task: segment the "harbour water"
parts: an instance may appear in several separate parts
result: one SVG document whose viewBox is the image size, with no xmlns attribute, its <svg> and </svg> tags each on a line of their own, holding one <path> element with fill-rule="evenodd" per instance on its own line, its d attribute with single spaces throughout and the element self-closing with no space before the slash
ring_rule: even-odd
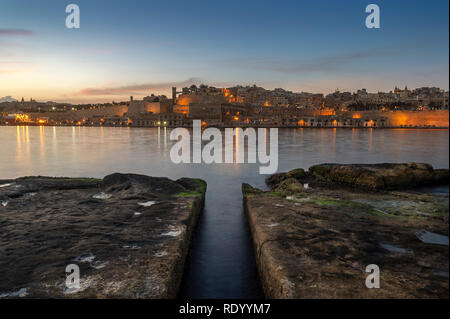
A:
<svg viewBox="0 0 450 319">
<path fill-rule="evenodd" d="M 170 129 L 147 128 L 67 127 L 18 127 L 0 127 L 0 137 L 2 149 L 0 156 L 0 179 L 34 175 L 82 177 L 102 177 L 113 172 L 136 173 L 154 176 L 165 176 L 175 179 L 186 176 L 203 178 L 208 184 L 204 213 L 200 219 L 194 235 L 182 283 L 181 297 L 198 298 L 257 298 L 262 296 L 253 255 L 252 243 L 242 207 L 241 183 L 245 182 L 260 188 L 265 188 L 264 180 L 267 176 L 259 174 L 259 164 L 175 164 L 170 161 L 169 151 L 174 142 L 169 140 Z M 449 168 L 449 130 L 379 129 L 278 129 L 278 171 L 286 171 L 297 167 L 307 168 L 312 165 L 322 163 L 334 163 L 426 162 L 437 168 Z"/>
</svg>

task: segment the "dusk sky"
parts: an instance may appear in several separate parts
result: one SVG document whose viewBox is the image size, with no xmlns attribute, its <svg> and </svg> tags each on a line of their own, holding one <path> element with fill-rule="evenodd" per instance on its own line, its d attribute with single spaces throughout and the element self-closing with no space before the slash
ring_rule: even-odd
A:
<svg viewBox="0 0 450 319">
<path fill-rule="evenodd" d="M 131 94 L 137 98 L 154 93 L 170 94 L 170 87 L 204 83 L 221 87 L 225 86 L 254 84 L 268 88 L 282 87 L 288 90 L 327 93 L 336 89 L 353 91 L 363 87 L 372 92 L 392 90 L 395 85 L 405 87 L 436 86 L 447 89 L 449 85 L 449 20 L 449 0 L 432 0 L 360 1 L 355 0 L 275 1 L 176 1 L 124 1 L 0 0 L 0 97 L 12 95 L 16 99 L 31 97 L 40 101 L 96 102 L 127 100 Z M 381 29 L 367 29 L 365 25 L 365 6 L 371 3 L 379 4 L 381 11 Z M 71 3 L 79 4 L 81 14 L 81 29 L 67 29 L 65 7 Z"/>
</svg>

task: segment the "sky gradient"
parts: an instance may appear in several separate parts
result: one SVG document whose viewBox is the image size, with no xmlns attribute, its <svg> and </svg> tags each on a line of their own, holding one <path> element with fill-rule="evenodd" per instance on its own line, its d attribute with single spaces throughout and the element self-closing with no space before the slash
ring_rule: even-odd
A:
<svg viewBox="0 0 450 319">
<path fill-rule="evenodd" d="M 148 1 L 87 0 L 74 1 L 52 0 L 31 1 L 19 0 L 0 0 L 0 97 L 10 95 L 18 99 L 32 97 L 40 101 L 101 102 L 127 100 L 131 94 L 138 98 L 153 93 L 169 94 L 171 85 L 180 86 L 203 83 L 219 86 L 255 84 L 267 88 L 281 87 L 298 92 L 302 91 L 328 93 L 336 89 L 353 91 L 363 87 L 372 92 L 392 90 L 395 85 L 412 87 L 437 86 L 447 90 L 449 85 L 449 0 L 432 0 L 362 1 L 358 0 L 272 1 Z M 381 29 L 367 29 L 365 25 L 365 6 L 371 3 L 379 4 L 381 12 Z M 79 4 L 81 14 L 81 29 L 67 29 L 65 25 L 65 6 L 71 3 Z"/>
</svg>

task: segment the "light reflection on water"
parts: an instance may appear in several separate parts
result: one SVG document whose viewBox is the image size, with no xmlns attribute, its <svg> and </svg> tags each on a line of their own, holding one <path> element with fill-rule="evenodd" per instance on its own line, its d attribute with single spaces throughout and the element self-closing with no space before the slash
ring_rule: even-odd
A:
<svg viewBox="0 0 450 319">
<path fill-rule="evenodd" d="M 174 179 L 187 176 L 204 178 L 208 184 L 204 214 L 199 223 L 190 253 L 182 287 L 182 296 L 197 298 L 253 298 L 261 296 L 255 267 L 251 242 L 242 208 L 241 183 L 246 182 L 264 189 L 264 176 L 259 175 L 259 164 L 172 164 L 169 156 L 170 146 L 175 142 L 169 141 L 170 129 L 150 129 L 70 127 L 0 127 L 0 135 L 2 150 L 0 154 L 0 179 L 31 175 L 102 177 L 113 172 L 138 173 L 156 176 L 167 176 Z M 438 168 L 449 168 L 449 130 L 371 129 L 279 129 L 279 172 L 299 167 L 306 168 L 312 165 L 326 162 L 355 163 L 403 162 L 427 162 Z"/>
</svg>

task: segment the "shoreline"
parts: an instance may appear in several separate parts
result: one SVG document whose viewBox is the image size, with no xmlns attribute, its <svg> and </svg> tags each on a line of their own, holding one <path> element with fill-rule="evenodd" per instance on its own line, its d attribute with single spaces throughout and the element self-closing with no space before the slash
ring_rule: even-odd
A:
<svg viewBox="0 0 450 319">
<path fill-rule="evenodd" d="M 291 129 L 299 128 L 304 129 L 381 129 L 379 130 L 388 129 L 419 129 L 428 130 L 432 129 L 441 130 L 449 130 L 450 127 L 420 126 L 413 126 L 415 127 L 406 126 L 372 127 L 351 127 L 329 126 L 318 127 L 304 126 L 260 126 L 241 126 L 231 126 L 224 125 L 222 126 L 202 126 L 202 129 L 207 128 L 220 128 L 218 129 L 227 128 L 277 128 L 284 129 L 282 128 Z M 39 124 L 12 124 L 10 125 L 0 124 L 0 127 L 57 127 L 96 127 L 100 128 L 105 127 L 112 128 L 130 128 L 137 129 L 160 128 L 168 128 L 172 129 L 179 128 L 192 128 L 192 126 L 130 126 L 108 125 L 61 125 Z"/>
</svg>

